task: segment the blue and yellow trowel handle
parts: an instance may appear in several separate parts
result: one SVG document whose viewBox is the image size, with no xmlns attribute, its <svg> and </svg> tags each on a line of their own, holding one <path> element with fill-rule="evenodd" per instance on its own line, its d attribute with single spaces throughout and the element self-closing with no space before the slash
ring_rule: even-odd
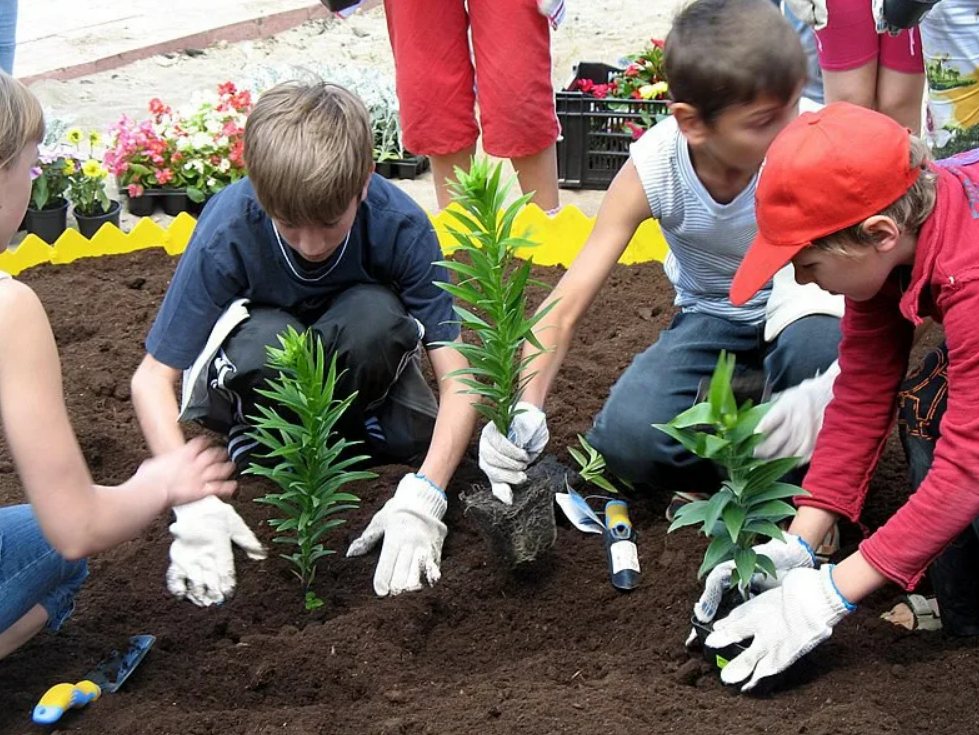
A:
<svg viewBox="0 0 979 735">
<path fill-rule="evenodd" d="M 48 690 L 42 697 L 33 712 L 33 719 L 36 724 L 51 724 L 57 722 L 68 709 L 81 708 L 96 700 L 101 696 L 102 690 L 97 684 L 88 680 L 84 680 L 76 684 L 65 683 L 56 685 Z"/>
</svg>

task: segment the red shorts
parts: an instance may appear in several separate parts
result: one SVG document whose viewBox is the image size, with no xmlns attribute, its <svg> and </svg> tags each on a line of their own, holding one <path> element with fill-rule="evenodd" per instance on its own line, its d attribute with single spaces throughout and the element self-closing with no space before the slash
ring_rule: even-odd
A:
<svg viewBox="0 0 979 735">
<path fill-rule="evenodd" d="M 465 0 L 385 0 L 386 18 L 395 59 L 397 88 L 405 148 L 416 154 L 446 155 L 474 146 L 482 127 L 483 149 L 491 155 L 503 158 L 518 158 L 538 153 L 557 141 L 558 130 L 551 79 L 550 31 L 547 19 L 538 12 L 536 0 L 469 0 L 467 12 Z M 475 118 L 475 107 L 478 97 L 480 125 Z M 469 39 L 472 35 L 472 55 Z"/>
<path fill-rule="evenodd" d="M 904 73 L 923 74 L 924 69 L 919 30 L 915 27 L 909 31 L 903 31 L 896 37 L 876 33 L 870 0 L 827 0 L 828 23 L 826 28 L 816 32 L 817 48 L 821 68 L 825 71 L 836 72 L 856 69 L 875 59 L 881 67 Z"/>
</svg>

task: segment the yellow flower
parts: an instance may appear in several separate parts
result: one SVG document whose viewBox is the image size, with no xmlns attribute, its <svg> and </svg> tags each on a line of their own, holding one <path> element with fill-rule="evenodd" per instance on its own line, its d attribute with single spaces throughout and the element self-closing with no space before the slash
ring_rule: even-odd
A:
<svg viewBox="0 0 979 735">
<path fill-rule="evenodd" d="M 65 160 L 64 172 L 66 176 L 72 176 L 75 172 L 75 164 L 74 160 L 69 158 Z"/>
<path fill-rule="evenodd" d="M 102 141 L 102 137 L 98 131 L 93 130 L 89 134 L 88 138 L 90 146 L 94 148 L 100 146 Z"/>
<path fill-rule="evenodd" d="M 668 90 L 668 84 L 664 80 L 653 84 L 644 85 L 638 89 L 642 98 L 647 100 L 657 98 L 665 94 Z"/>
<path fill-rule="evenodd" d="M 101 178 L 100 174 L 102 167 L 98 161 L 94 159 L 89 159 L 82 165 L 82 172 L 86 177 L 95 178 Z"/>
<path fill-rule="evenodd" d="M 69 143 L 74 145 L 78 145 L 81 141 L 83 137 L 83 131 L 79 128 L 72 128 L 67 131 L 66 137 Z"/>
</svg>

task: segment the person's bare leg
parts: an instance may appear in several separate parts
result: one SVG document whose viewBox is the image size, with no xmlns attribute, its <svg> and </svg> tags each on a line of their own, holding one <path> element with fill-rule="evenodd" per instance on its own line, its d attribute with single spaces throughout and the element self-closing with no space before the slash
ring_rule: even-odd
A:
<svg viewBox="0 0 979 735">
<path fill-rule="evenodd" d="M 430 156 L 438 206 L 440 210 L 444 209 L 453 201 L 447 182 L 455 180 L 454 171 L 456 166 L 468 172 L 472 157 L 475 152 L 475 146 L 454 153 L 438 156 Z"/>
<path fill-rule="evenodd" d="M 877 87 L 877 109 L 911 130 L 914 135 L 920 135 L 922 119 L 922 107 L 925 84 L 925 74 L 904 73 L 882 67 L 878 70 Z"/>
<path fill-rule="evenodd" d="M 536 154 L 520 158 L 513 158 L 511 161 L 516 171 L 521 189 L 524 193 L 535 192 L 531 202 L 537 205 L 546 212 L 556 209 L 559 205 L 558 177 L 556 151 L 556 144 L 552 144 L 547 148 Z"/>
<path fill-rule="evenodd" d="M 9 628 L 0 634 L 0 659 L 4 658 L 27 642 L 44 628 L 48 620 L 48 613 L 42 606 L 36 605 Z"/>
<path fill-rule="evenodd" d="M 878 68 L 876 58 L 863 66 L 855 69 L 844 71 L 824 71 L 823 75 L 825 99 L 827 104 L 840 101 L 845 101 L 871 109 L 876 109 L 876 97 L 878 85 Z"/>
</svg>

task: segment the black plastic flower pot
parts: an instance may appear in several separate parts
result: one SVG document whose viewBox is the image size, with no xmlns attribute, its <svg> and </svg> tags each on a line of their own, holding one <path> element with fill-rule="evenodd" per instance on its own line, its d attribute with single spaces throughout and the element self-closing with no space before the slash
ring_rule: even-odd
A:
<svg viewBox="0 0 979 735">
<path fill-rule="evenodd" d="M 59 204 L 40 210 L 28 208 L 24 220 L 24 228 L 30 233 L 34 234 L 48 244 L 53 244 L 67 228 L 67 222 L 68 202 L 62 199 Z"/>
<path fill-rule="evenodd" d="M 104 224 L 109 223 L 119 227 L 120 223 L 121 206 L 118 201 L 112 200 L 110 204 L 108 212 L 92 215 L 85 215 L 80 213 L 76 210 L 74 214 L 78 227 L 80 233 L 85 237 L 91 239 L 99 230 Z"/>
<path fill-rule="evenodd" d="M 749 648 L 752 639 L 733 643 L 722 648 L 715 648 L 707 645 L 706 640 L 713 630 L 713 622 L 703 623 L 692 615 L 691 622 L 705 659 L 719 672 L 731 661 Z M 790 674 L 794 676 L 800 671 L 800 665 L 805 659 L 798 662 L 785 671 L 759 680 L 751 693 L 762 695 L 770 693 L 773 689 L 786 683 Z M 744 601 L 737 589 L 730 589 L 725 592 L 719 605 L 715 620 L 721 620 Z"/>
<path fill-rule="evenodd" d="M 163 209 L 166 214 L 170 216 L 176 216 L 182 212 L 188 211 L 191 202 L 188 196 L 184 190 L 165 190 L 162 197 L 163 203 Z"/>
<path fill-rule="evenodd" d="M 404 158 L 398 159 L 389 159 L 376 163 L 375 171 L 384 178 L 393 179 L 414 179 L 429 169 L 430 161 L 426 156 L 406 153 Z"/>
<path fill-rule="evenodd" d="M 156 209 L 158 202 L 158 197 L 152 192 L 144 192 L 144 194 L 134 197 L 127 197 L 127 208 L 130 214 L 139 217 L 148 217 L 153 215 Z"/>
</svg>

